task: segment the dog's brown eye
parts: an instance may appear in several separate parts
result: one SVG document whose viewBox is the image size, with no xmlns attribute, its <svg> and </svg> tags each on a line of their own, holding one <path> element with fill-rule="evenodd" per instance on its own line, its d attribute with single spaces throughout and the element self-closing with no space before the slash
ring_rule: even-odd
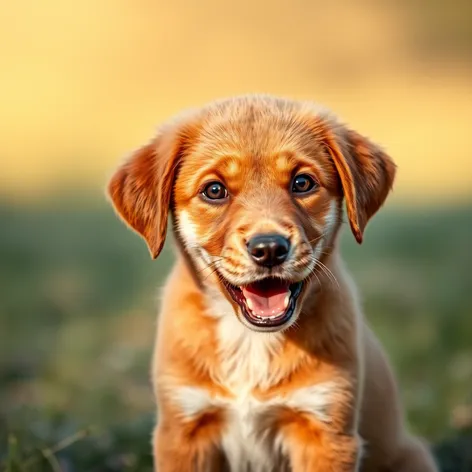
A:
<svg viewBox="0 0 472 472">
<path fill-rule="evenodd" d="M 316 183 L 310 175 L 306 174 L 300 174 L 295 177 L 292 183 L 292 193 L 306 193 L 314 189 L 316 185 Z"/>
<path fill-rule="evenodd" d="M 227 189 L 219 182 L 211 182 L 204 188 L 203 193 L 204 197 L 210 200 L 222 200 L 227 198 L 228 194 Z"/>
</svg>

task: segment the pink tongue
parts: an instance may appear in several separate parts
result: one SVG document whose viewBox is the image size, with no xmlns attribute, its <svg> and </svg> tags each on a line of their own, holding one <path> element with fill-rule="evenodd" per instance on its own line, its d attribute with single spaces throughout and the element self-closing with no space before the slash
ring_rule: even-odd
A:
<svg viewBox="0 0 472 472">
<path fill-rule="evenodd" d="M 286 298 L 290 295 L 289 284 L 280 281 L 274 281 L 270 283 L 264 282 L 252 284 L 242 288 L 242 292 L 245 298 L 249 308 L 252 313 L 260 317 L 269 317 L 278 315 L 283 313 L 287 307 Z"/>
</svg>

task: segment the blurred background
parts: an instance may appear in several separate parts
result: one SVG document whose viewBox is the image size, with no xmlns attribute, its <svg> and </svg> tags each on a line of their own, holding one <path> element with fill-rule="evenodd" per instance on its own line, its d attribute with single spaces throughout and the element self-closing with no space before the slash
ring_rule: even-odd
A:
<svg viewBox="0 0 472 472">
<path fill-rule="evenodd" d="M 150 470 L 149 439 L 154 406 L 148 376 L 160 287 L 172 260 L 171 243 L 158 261 L 151 261 L 144 243 L 118 220 L 104 198 L 105 181 L 124 155 L 152 137 L 158 124 L 183 108 L 201 105 L 212 99 L 248 92 L 263 92 L 316 101 L 331 108 L 350 125 L 383 145 L 400 166 L 394 193 L 367 229 L 364 245 L 357 246 L 346 227 L 343 242 L 344 255 L 360 287 L 368 319 L 383 342 L 398 374 L 411 428 L 435 443 L 454 437 L 472 426 L 472 160 L 469 147 L 472 117 L 472 3 L 467 0 L 329 1 L 219 1 L 97 0 L 36 2 L 20 0 L 0 4 L 0 458 L 9 470 L 97 471 Z M 443 459 L 443 470 L 472 470 L 458 467 L 460 458 Z M 467 439 L 465 450 L 472 450 L 472 440 Z"/>
</svg>

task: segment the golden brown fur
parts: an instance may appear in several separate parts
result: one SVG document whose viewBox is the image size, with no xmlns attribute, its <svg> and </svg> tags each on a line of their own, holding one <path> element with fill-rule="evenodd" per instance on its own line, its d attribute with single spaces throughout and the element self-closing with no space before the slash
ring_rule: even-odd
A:
<svg viewBox="0 0 472 472">
<path fill-rule="evenodd" d="M 426 447 L 406 433 L 393 375 L 378 342 L 363 320 L 355 289 L 338 255 L 337 242 L 344 199 L 353 234 L 360 243 L 367 223 L 383 203 L 394 181 L 395 167 L 390 157 L 366 138 L 340 124 L 334 117 L 311 104 L 263 96 L 249 96 L 221 101 L 188 113 L 161 128 L 157 137 L 131 156 L 110 181 L 109 193 L 117 211 L 129 225 L 146 239 L 153 257 L 157 257 L 165 241 L 168 213 L 172 214 L 178 249 L 177 261 L 165 287 L 157 337 L 152 377 L 160 414 L 154 437 L 155 469 L 164 472 L 215 471 L 295 471 L 433 472 L 437 470 Z M 226 282 L 242 287 L 269 274 L 304 284 L 293 315 L 282 328 L 264 332 L 251 326 L 228 291 Z M 248 256 L 246 246 L 253 235 L 276 232 L 291 241 L 291 257 L 282 265 L 269 269 L 255 265 Z M 221 204 L 209 203 L 201 194 L 206 182 L 224 182 L 230 196 Z M 300 198 L 290 192 L 291 181 L 301 173 L 312 175 L 317 190 Z"/>
</svg>

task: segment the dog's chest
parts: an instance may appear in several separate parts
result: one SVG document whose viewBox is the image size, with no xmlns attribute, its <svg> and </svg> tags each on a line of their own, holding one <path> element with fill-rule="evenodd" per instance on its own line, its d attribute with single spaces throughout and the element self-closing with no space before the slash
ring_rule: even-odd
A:
<svg viewBox="0 0 472 472">
<path fill-rule="evenodd" d="M 269 415 L 274 406 L 270 400 L 262 402 L 252 393 L 256 387 L 268 388 L 279 380 L 279 373 L 271 369 L 271 356 L 275 355 L 280 346 L 280 338 L 276 336 L 269 336 L 251 332 L 241 326 L 242 325 L 233 317 L 220 321 L 219 339 L 220 353 L 217 380 L 232 396 L 215 399 L 225 411 L 225 415 L 227 419 L 221 440 L 223 448 L 232 472 L 237 472 L 249 470 L 253 472 L 270 472 L 274 459 L 275 449 L 267 437 L 268 432 L 264 426 L 264 417 Z"/>
<path fill-rule="evenodd" d="M 221 446 L 227 459 L 231 472 L 285 472 L 288 462 L 288 458 L 286 454 L 284 432 L 276 429 L 277 411 L 282 407 L 291 409 L 294 414 L 302 412 L 313 415 L 318 421 L 329 421 L 328 412 L 336 385 L 332 382 L 324 382 L 290 391 L 283 395 L 274 395 L 263 401 L 257 398 L 253 393 L 252 388 L 242 384 L 232 384 L 230 388 L 226 388 L 232 395 L 216 395 L 203 388 L 191 387 L 180 387 L 176 393 L 183 415 L 190 420 L 214 408 L 224 410 L 225 423 L 221 435 Z"/>
<path fill-rule="evenodd" d="M 251 466 L 250 470 L 254 472 L 275 470 L 281 472 L 286 469 L 280 465 L 286 452 L 284 431 L 277 429 L 277 415 L 282 407 L 290 409 L 296 415 L 303 412 L 313 416 L 317 421 L 329 422 L 329 412 L 336 386 L 334 382 L 323 382 L 291 391 L 283 395 L 275 395 L 264 401 L 260 401 L 248 391 L 240 390 L 234 398 L 221 400 L 220 406 L 225 409 L 228 419 L 222 439 L 223 448 L 231 465 L 231 470 L 237 472 L 246 470 L 247 466 Z M 277 464 L 277 468 L 273 469 L 274 464 Z"/>
<path fill-rule="evenodd" d="M 221 444 L 232 472 L 237 472 L 249 470 L 253 472 L 270 472 L 272 468 L 277 450 L 273 441 L 269 440 L 267 431 L 264 424 L 264 417 L 270 413 L 270 405 L 259 401 L 249 392 L 241 391 L 235 397 L 221 403 L 226 413 L 227 420 L 221 440 Z"/>
<path fill-rule="evenodd" d="M 283 431 L 278 431 L 275 425 L 278 411 L 282 407 L 288 407 L 296 414 L 300 412 L 312 414 L 319 420 L 326 421 L 329 403 L 335 386 L 330 382 L 319 383 L 292 390 L 288 389 L 285 393 L 265 396 L 263 401 L 254 394 L 256 389 L 270 391 L 270 387 L 277 384 L 287 373 L 272 366 L 271 359 L 274 355 L 281 355 L 281 338 L 262 336 L 256 333 L 243 332 L 244 336 L 238 336 L 238 326 L 225 326 L 225 331 L 220 332 L 220 350 L 218 358 L 218 367 L 215 379 L 230 395 L 216 395 L 199 388 L 188 388 L 179 395 L 184 414 L 193 417 L 215 407 L 223 410 L 226 420 L 221 437 L 221 443 L 232 472 L 254 472 L 285 471 L 288 463 L 284 453 L 284 438 Z"/>
<path fill-rule="evenodd" d="M 216 408 L 224 412 L 225 421 L 220 438 L 220 444 L 229 465 L 230 472 L 270 472 L 274 470 L 282 472 L 283 468 L 274 469 L 273 465 L 277 456 L 281 454 L 281 445 L 276 443 L 281 439 L 269 434 L 272 430 L 267 422 L 275 407 L 282 404 L 287 399 L 274 397 L 266 401 L 261 401 L 252 393 L 252 386 L 234 383 L 228 384 L 220 383 L 229 394 L 223 395 L 217 395 L 205 389 L 197 387 L 180 387 L 175 392 L 177 401 L 184 417 L 191 421 L 208 411 Z"/>
</svg>

